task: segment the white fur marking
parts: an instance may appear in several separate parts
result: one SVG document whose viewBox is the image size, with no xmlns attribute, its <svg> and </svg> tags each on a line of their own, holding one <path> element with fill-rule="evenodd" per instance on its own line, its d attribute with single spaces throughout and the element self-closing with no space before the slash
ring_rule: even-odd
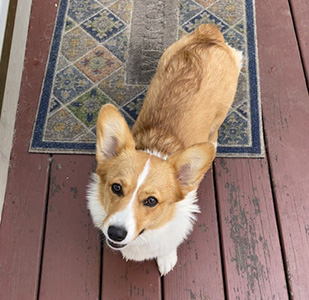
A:
<svg viewBox="0 0 309 300">
<path fill-rule="evenodd" d="M 163 154 L 156 150 L 150 150 L 148 149 L 143 151 L 149 154 L 160 158 L 164 160 L 166 160 L 168 156 L 167 154 L 163 155 Z"/>
<path fill-rule="evenodd" d="M 134 215 L 133 204 L 136 198 L 137 193 L 141 186 L 144 182 L 149 172 L 150 168 L 150 158 L 149 158 L 146 163 L 142 172 L 138 175 L 137 185 L 129 202 L 125 209 L 114 214 L 110 219 L 108 223 L 104 227 L 103 231 L 106 236 L 108 236 L 107 231 L 108 231 L 108 227 L 112 225 L 115 226 L 119 226 L 124 227 L 127 231 L 128 233 L 126 237 L 121 243 L 122 244 L 126 244 L 133 240 L 135 236 L 135 233 L 136 227 Z"/>
<path fill-rule="evenodd" d="M 100 199 L 99 195 L 100 177 L 95 173 L 93 173 L 91 177 L 91 181 L 89 183 L 87 191 L 88 208 L 91 214 L 93 222 L 96 227 L 101 229 L 102 223 L 106 216 L 106 213 L 104 208 L 102 204 L 99 199 Z"/>
<path fill-rule="evenodd" d="M 177 262 L 177 251 L 176 249 L 174 250 L 168 254 L 157 257 L 157 262 L 158 266 L 161 276 L 164 276 L 173 269 Z"/>
<path fill-rule="evenodd" d="M 242 67 L 243 63 L 243 56 L 242 52 L 232 47 L 226 43 L 229 48 L 231 49 L 235 59 L 237 66 L 239 70 L 240 71 Z"/>
<path fill-rule="evenodd" d="M 138 177 L 137 186 L 133 194 L 133 197 L 131 198 L 135 198 L 136 194 L 140 187 L 144 182 L 149 172 L 150 168 L 150 158 L 149 158 L 146 163 L 142 172 Z M 130 200 L 133 201 L 135 200 Z"/>
</svg>

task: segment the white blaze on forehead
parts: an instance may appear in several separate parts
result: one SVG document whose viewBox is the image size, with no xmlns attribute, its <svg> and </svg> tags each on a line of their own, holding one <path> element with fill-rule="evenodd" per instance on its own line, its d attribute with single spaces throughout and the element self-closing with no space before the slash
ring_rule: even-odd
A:
<svg viewBox="0 0 309 300">
<path fill-rule="evenodd" d="M 129 242 L 134 238 L 136 227 L 134 216 L 133 204 L 136 198 L 137 193 L 141 186 L 145 181 L 146 178 L 149 173 L 150 167 L 150 159 L 149 157 L 142 171 L 139 175 L 137 180 L 137 184 L 135 189 L 129 202 L 125 209 L 114 214 L 110 219 L 107 226 L 105 231 L 104 229 L 104 233 L 107 234 L 108 227 L 112 225 L 115 226 L 119 226 L 124 227 L 127 231 L 128 232 L 126 238 L 121 243 L 125 244 Z"/>
<path fill-rule="evenodd" d="M 149 157 L 146 163 L 142 172 L 143 173 L 140 173 L 138 177 L 137 184 L 136 188 L 134 192 L 131 200 L 130 203 L 134 203 L 133 202 L 140 187 L 144 182 L 149 172 L 150 166 L 150 159 Z"/>
</svg>

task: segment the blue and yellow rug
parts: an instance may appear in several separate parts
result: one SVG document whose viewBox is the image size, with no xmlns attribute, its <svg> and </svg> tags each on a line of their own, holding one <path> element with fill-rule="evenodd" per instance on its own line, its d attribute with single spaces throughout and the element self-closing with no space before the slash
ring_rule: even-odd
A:
<svg viewBox="0 0 309 300">
<path fill-rule="evenodd" d="M 263 142 L 259 93 L 256 38 L 253 0 L 116 0 L 60 0 L 58 13 L 36 120 L 30 147 L 30 152 L 61 153 L 94 153 L 96 136 L 96 119 L 101 106 L 106 103 L 112 103 L 118 107 L 131 127 L 134 124 L 142 105 L 150 80 L 154 73 L 159 57 L 168 46 L 182 36 L 192 31 L 202 23 L 214 23 L 219 27 L 228 43 L 244 53 L 245 62 L 240 74 L 238 90 L 234 104 L 220 130 L 219 137 L 218 156 L 233 157 L 263 157 Z"/>
</svg>

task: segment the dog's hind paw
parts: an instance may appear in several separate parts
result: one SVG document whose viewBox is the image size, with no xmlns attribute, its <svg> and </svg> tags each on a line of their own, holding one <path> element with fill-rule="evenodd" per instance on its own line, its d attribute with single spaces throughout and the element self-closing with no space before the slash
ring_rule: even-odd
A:
<svg viewBox="0 0 309 300">
<path fill-rule="evenodd" d="M 165 275 L 173 269 L 176 264 L 177 260 L 177 252 L 176 250 L 174 251 L 169 253 L 169 254 L 162 256 L 157 257 L 157 262 L 160 274 L 163 276 Z"/>
</svg>

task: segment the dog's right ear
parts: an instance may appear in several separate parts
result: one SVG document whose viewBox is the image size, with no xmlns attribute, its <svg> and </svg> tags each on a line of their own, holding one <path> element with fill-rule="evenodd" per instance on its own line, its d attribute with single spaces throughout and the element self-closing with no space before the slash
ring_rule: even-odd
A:
<svg viewBox="0 0 309 300">
<path fill-rule="evenodd" d="M 97 133 L 96 156 L 98 164 L 115 156 L 121 154 L 119 153 L 125 149 L 135 149 L 135 144 L 132 135 L 128 126 L 125 120 L 116 107 L 111 104 L 105 104 L 101 109 L 98 117 L 97 126 Z"/>
</svg>

